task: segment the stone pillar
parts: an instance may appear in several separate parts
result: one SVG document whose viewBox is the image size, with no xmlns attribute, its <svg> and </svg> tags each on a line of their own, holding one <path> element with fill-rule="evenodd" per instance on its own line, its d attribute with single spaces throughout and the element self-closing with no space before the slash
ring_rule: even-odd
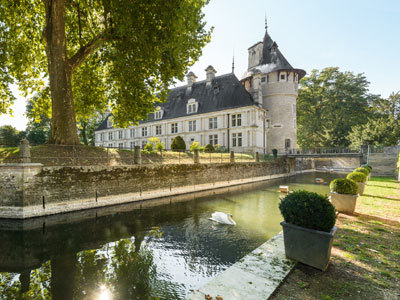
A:
<svg viewBox="0 0 400 300">
<path fill-rule="evenodd" d="M 140 146 L 135 146 L 134 151 L 134 164 L 140 164 L 138 165 L 142 164 L 141 153 L 141 151 Z"/>
<path fill-rule="evenodd" d="M 255 152 L 255 161 L 257 162 L 261 161 L 259 159 L 259 152 Z"/>
<path fill-rule="evenodd" d="M 19 150 L 20 162 L 23 163 L 29 163 L 31 162 L 31 158 L 29 141 L 25 138 L 23 138 L 20 143 L 20 152 Z"/>
<path fill-rule="evenodd" d="M 193 153 L 193 159 L 195 164 L 198 164 L 200 162 L 199 159 L 199 150 L 197 149 L 195 149 Z"/>
<path fill-rule="evenodd" d="M 230 163 L 235 163 L 235 158 L 234 151 L 230 151 Z"/>
</svg>

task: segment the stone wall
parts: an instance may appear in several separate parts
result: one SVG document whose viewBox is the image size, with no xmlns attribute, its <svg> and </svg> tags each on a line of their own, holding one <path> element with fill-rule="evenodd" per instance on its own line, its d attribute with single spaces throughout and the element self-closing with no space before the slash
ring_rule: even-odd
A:
<svg viewBox="0 0 400 300">
<path fill-rule="evenodd" d="M 347 171 L 351 171 L 356 168 L 361 166 L 361 162 L 360 157 L 359 157 L 353 156 L 355 157 L 322 157 L 314 158 L 315 164 L 315 169 L 320 170 L 334 170 L 338 171 L 340 170 Z"/>
<path fill-rule="evenodd" d="M 13 165 L 0 165 L 0 182 L 2 187 L 0 191 L 0 206 L 14 206 L 19 207 L 24 206 L 41 205 L 44 199 L 46 203 L 65 203 L 69 201 L 90 198 L 114 195 L 143 192 L 158 189 L 163 189 L 225 181 L 280 174 L 292 173 L 295 169 L 295 159 L 280 158 L 274 161 L 255 163 L 211 164 L 131 166 L 119 166 L 43 167 L 34 166 L 31 168 L 27 163 L 24 167 Z M 309 166 L 306 165 L 296 167 L 298 171 Z"/>
<path fill-rule="evenodd" d="M 400 146 L 396 146 L 394 147 L 385 147 L 381 153 L 370 153 L 368 160 L 369 164 L 373 169 L 372 176 L 394 176 L 396 168 Z"/>
</svg>

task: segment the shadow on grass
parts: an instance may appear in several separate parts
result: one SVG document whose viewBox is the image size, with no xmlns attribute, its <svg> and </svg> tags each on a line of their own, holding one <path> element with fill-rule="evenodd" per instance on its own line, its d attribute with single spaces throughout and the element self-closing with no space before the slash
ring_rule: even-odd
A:
<svg viewBox="0 0 400 300">
<path fill-rule="evenodd" d="M 385 197 L 374 195 L 367 194 L 363 194 L 362 196 L 374 198 L 384 199 L 385 200 L 400 201 L 400 199 L 399 198 L 395 198 Z"/>
</svg>

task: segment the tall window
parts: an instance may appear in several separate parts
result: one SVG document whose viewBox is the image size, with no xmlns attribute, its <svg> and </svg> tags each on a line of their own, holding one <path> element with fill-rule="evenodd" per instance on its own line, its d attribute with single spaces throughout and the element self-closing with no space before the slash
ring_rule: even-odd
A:
<svg viewBox="0 0 400 300">
<path fill-rule="evenodd" d="M 241 114 L 236 114 L 232 115 L 232 127 L 236 127 L 241 126 Z"/>
<path fill-rule="evenodd" d="M 172 123 L 171 126 L 171 133 L 177 133 L 178 131 L 178 124 L 176 123 Z"/>
<path fill-rule="evenodd" d="M 113 126 L 113 120 L 111 115 L 109 118 L 108 116 L 107 123 L 107 128 L 112 128 Z"/>
<path fill-rule="evenodd" d="M 118 139 L 123 139 L 123 132 L 124 131 L 120 130 L 118 132 Z"/>
<path fill-rule="evenodd" d="M 270 128 L 270 121 L 271 120 L 267 119 L 265 125 L 266 128 Z"/>
<path fill-rule="evenodd" d="M 135 146 L 135 143 L 136 142 L 132 141 L 130 143 L 130 147 L 132 150 Z"/>
<path fill-rule="evenodd" d="M 119 143 L 118 146 L 119 149 L 123 149 L 124 145 L 123 143 Z"/>
<path fill-rule="evenodd" d="M 291 140 L 289 139 L 285 139 L 285 149 L 287 149 L 291 147 Z"/>
<path fill-rule="evenodd" d="M 233 147 L 242 147 L 242 133 L 233 133 L 232 136 L 232 141 Z"/>
<path fill-rule="evenodd" d="M 161 125 L 156 125 L 156 135 L 161 135 L 162 133 Z"/>
<path fill-rule="evenodd" d="M 113 140 L 113 132 L 109 132 L 108 135 L 108 140 Z"/>
<path fill-rule="evenodd" d="M 135 129 L 131 128 L 133 129 L 130 129 L 130 138 L 134 138 L 135 136 Z"/>
<path fill-rule="evenodd" d="M 218 144 L 218 135 L 209 135 L 209 144 L 213 145 L 213 146 L 217 144 Z"/>
<path fill-rule="evenodd" d="M 195 99 L 191 98 L 193 99 L 189 99 L 187 105 L 187 114 L 189 114 L 197 112 L 198 106 L 198 104 Z"/>
<path fill-rule="evenodd" d="M 148 133 L 147 128 L 148 127 L 143 127 L 142 130 L 142 135 L 143 137 L 147 136 Z"/>
<path fill-rule="evenodd" d="M 212 117 L 214 118 L 209 118 L 209 129 L 216 129 L 217 127 L 217 117 Z"/>
<path fill-rule="evenodd" d="M 158 111 L 156 111 L 155 114 L 155 119 L 161 119 L 162 117 L 162 111 L 160 110 Z"/>
<path fill-rule="evenodd" d="M 105 135 L 104 137 L 104 133 L 101 133 L 100 137 L 100 141 L 104 141 Z"/>
<path fill-rule="evenodd" d="M 112 145 L 114 144 L 110 143 L 109 142 L 108 147 L 112 148 L 114 146 Z"/>
<path fill-rule="evenodd" d="M 192 120 L 194 121 L 189 121 L 189 131 L 192 132 L 192 131 L 196 131 L 196 120 Z"/>
</svg>

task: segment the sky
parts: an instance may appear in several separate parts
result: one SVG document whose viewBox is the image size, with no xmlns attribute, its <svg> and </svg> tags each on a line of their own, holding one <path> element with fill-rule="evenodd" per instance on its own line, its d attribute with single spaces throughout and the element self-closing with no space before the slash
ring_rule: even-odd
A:
<svg viewBox="0 0 400 300">
<path fill-rule="evenodd" d="M 265 32 L 265 16 L 267 17 L 268 31 L 272 39 L 276 41 L 282 53 L 293 67 L 303 69 L 308 73 L 313 69 L 320 69 L 337 65 L 341 71 L 350 71 L 356 73 L 364 73 L 370 83 L 370 92 L 385 97 L 400 90 L 400 0 L 394 0 L 300 0 L 211 0 L 204 10 L 207 26 L 214 27 L 210 42 L 203 50 L 203 55 L 190 69 L 198 76 L 198 80 L 205 79 L 205 68 L 211 64 L 217 71 L 217 76 L 231 72 L 233 55 L 235 62 L 234 74 L 240 79 L 247 68 L 247 49 L 257 42 L 262 40 Z M 25 110 L 26 100 L 19 97 L 14 106 L 14 117 L 0 115 L 0 125 L 10 124 L 20 130 L 24 130 L 26 126 Z"/>
</svg>

